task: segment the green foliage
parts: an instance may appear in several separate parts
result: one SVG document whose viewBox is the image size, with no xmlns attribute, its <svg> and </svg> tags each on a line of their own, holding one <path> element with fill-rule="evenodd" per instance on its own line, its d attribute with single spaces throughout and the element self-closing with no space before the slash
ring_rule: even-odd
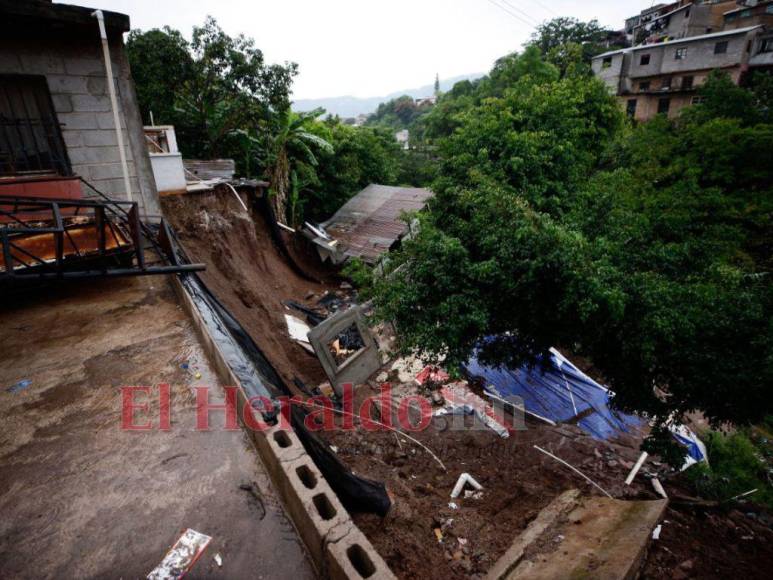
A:
<svg viewBox="0 0 773 580">
<path fill-rule="evenodd" d="M 154 121 L 160 124 L 172 123 L 176 120 L 175 103 L 177 89 L 193 77 L 193 61 L 188 43 L 179 32 L 167 26 L 162 29 L 155 29 L 145 32 L 135 29 L 130 32 L 127 43 L 127 51 L 136 88 L 139 106 L 144 121 L 150 124 L 150 112 L 153 112 Z"/>
<path fill-rule="evenodd" d="M 331 143 L 333 150 L 322 155 L 317 170 L 316 187 L 310 190 L 307 208 L 307 217 L 313 220 L 322 221 L 330 216 L 350 198 L 370 183 L 396 184 L 403 153 L 392 135 L 385 131 L 369 127 L 352 127 L 341 123 L 337 120 L 330 120 L 319 124 L 315 130 Z"/>
<path fill-rule="evenodd" d="M 773 379 L 773 294 L 770 274 L 773 190 L 773 126 L 759 123 L 766 111 L 762 89 L 750 100 L 716 77 L 703 90 L 708 97 L 702 107 L 674 121 L 662 117 L 634 128 L 623 122 L 618 106 L 598 80 L 581 75 L 561 75 L 528 52 L 500 60 L 488 78 L 454 96 L 445 95 L 426 121 L 435 128 L 441 162 L 440 176 L 433 185 L 436 197 L 420 218 L 421 232 L 390 259 L 387 275 L 372 282 L 379 314 L 396 322 L 405 351 L 416 349 L 429 360 L 444 356 L 448 367 L 463 363 L 484 337 L 496 336 L 483 349 L 483 358 L 493 363 L 519 364 L 533 359 L 560 343 L 593 360 L 617 394 L 618 405 L 662 419 L 698 408 L 712 421 L 753 422 L 769 414 Z"/>
<path fill-rule="evenodd" d="M 622 47 L 608 47 L 603 43 L 607 37 L 607 33 L 598 23 L 595 19 L 588 22 L 582 22 L 574 18 L 566 17 L 558 17 L 538 26 L 532 37 L 530 44 L 538 49 L 541 55 L 554 64 L 558 66 L 562 74 L 573 68 L 579 63 L 589 65 L 592 58 L 600 53 Z M 587 65 L 584 69 L 589 72 Z"/>
<path fill-rule="evenodd" d="M 375 113 L 369 116 L 365 126 L 378 127 L 390 130 L 394 132 L 404 129 L 410 129 L 417 120 L 431 108 L 431 104 L 426 104 L 419 106 L 411 96 L 405 95 L 380 104 Z"/>
<path fill-rule="evenodd" d="M 759 450 L 745 432 L 738 432 L 731 435 L 726 435 L 719 432 L 710 432 L 704 435 L 709 458 L 709 464 L 696 464 L 686 471 L 686 477 L 700 496 L 721 501 L 725 501 L 754 489 L 758 490 L 749 500 L 773 507 L 773 487 L 769 478 L 769 466 L 764 460 Z"/>
<path fill-rule="evenodd" d="M 268 65 L 253 40 L 243 36 L 231 37 L 224 33 L 213 18 L 208 17 L 202 27 L 194 27 L 191 42 L 187 43 L 179 32 L 171 29 L 132 32 L 127 43 L 127 50 L 136 84 L 143 117 L 149 120 L 149 110 L 153 111 L 156 122 L 175 125 L 181 150 L 186 157 L 233 157 L 248 176 L 259 176 L 265 168 L 261 158 L 267 148 L 264 138 L 267 130 L 271 131 L 279 113 L 289 107 L 289 89 L 297 70 L 296 64 Z"/>
</svg>

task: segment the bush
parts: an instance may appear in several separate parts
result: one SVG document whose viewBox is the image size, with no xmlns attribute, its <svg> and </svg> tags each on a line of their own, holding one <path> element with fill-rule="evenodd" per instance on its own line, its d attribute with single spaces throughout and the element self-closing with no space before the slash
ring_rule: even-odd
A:
<svg viewBox="0 0 773 580">
<path fill-rule="evenodd" d="M 692 467 L 685 472 L 686 477 L 701 497 L 723 501 L 756 488 L 758 490 L 751 498 L 754 502 L 773 507 L 773 488 L 768 477 L 769 467 L 762 457 L 760 452 L 745 431 L 727 435 L 713 431 L 704 436 L 709 456 L 709 464 L 701 463 Z"/>
</svg>

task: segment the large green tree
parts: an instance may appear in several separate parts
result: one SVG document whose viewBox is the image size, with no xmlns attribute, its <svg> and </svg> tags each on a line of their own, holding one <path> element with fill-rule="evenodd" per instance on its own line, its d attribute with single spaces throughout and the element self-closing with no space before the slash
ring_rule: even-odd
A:
<svg viewBox="0 0 773 580">
<path fill-rule="evenodd" d="M 185 156 L 210 158 L 223 156 L 234 157 L 241 165 L 246 160 L 265 156 L 266 143 L 254 144 L 274 130 L 280 114 L 289 108 L 290 87 L 297 70 L 296 64 L 268 65 L 253 40 L 242 35 L 231 37 L 224 32 L 213 18 L 208 17 L 202 26 L 193 28 L 191 43 L 186 42 L 180 33 L 168 28 L 143 32 L 135 31 L 129 37 L 127 49 L 144 117 L 152 110 L 157 121 L 174 124 L 178 134 L 178 143 Z M 262 169 L 259 163 L 251 168 L 258 174 Z"/>
<path fill-rule="evenodd" d="M 713 77 L 702 90 L 705 102 L 675 121 L 664 117 L 634 128 L 625 123 L 615 101 L 598 80 L 580 75 L 560 76 L 528 55 L 508 57 L 498 64 L 511 72 L 504 83 L 482 82 L 473 98 L 464 95 L 466 106 L 453 113 L 453 132 L 440 138 L 441 176 L 435 183 L 436 198 L 420 216 L 420 233 L 389 259 L 387 276 L 373 278 L 371 289 L 381 316 L 396 321 L 403 348 L 431 359 L 443 357 L 450 368 L 462 363 L 488 337 L 481 356 L 492 363 L 523 364 L 559 344 L 591 359 L 617 393 L 616 404 L 664 420 L 672 414 L 701 409 L 712 421 L 755 421 L 770 412 L 773 392 L 773 293 L 771 285 L 771 217 L 773 194 L 773 126 L 760 123 L 769 107 L 762 90 L 747 99 L 721 77 Z"/>
</svg>

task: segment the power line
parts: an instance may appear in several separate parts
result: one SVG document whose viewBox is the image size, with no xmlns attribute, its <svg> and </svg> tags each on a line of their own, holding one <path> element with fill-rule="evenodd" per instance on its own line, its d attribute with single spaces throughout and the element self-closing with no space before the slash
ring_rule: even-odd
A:
<svg viewBox="0 0 773 580">
<path fill-rule="evenodd" d="M 533 25 L 538 25 L 539 21 L 528 13 L 512 4 L 507 0 L 498 0 L 513 10 L 521 14 L 526 18 L 533 22 Z"/>
<path fill-rule="evenodd" d="M 532 28 L 533 24 L 527 21 L 520 16 L 510 10 L 504 6 L 498 3 L 494 0 L 487 0 L 488 2 L 497 7 L 515 19 L 522 23 L 527 25 Z"/>
<path fill-rule="evenodd" d="M 538 0 L 530 0 L 533 2 L 543 9 L 555 16 L 559 16 L 558 15 L 553 9 L 548 6 L 544 5 L 543 3 Z M 654 3 L 655 0 L 653 0 Z"/>
</svg>

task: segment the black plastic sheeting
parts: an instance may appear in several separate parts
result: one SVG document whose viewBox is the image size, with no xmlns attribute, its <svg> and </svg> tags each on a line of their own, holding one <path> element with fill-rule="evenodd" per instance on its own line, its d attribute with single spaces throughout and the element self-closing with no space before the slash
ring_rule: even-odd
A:
<svg viewBox="0 0 773 580">
<path fill-rule="evenodd" d="M 228 364 L 242 384 L 248 398 L 261 396 L 271 399 L 274 403 L 272 412 L 258 408 L 264 415 L 264 419 L 272 424 L 276 423 L 279 410 L 277 396 L 293 397 L 293 393 L 284 382 L 264 354 L 240 324 L 206 286 L 197 274 L 180 274 L 181 282 L 191 297 Z M 292 405 L 290 415 L 291 424 L 307 452 L 331 487 L 348 510 L 359 512 L 375 513 L 383 517 L 388 513 L 391 503 L 384 484 L 355 475 L 335 454 L 327 443 L 306 428 L 305 419 L 309 412 L 304 406 Z M 168 229 L 167 233 L 176 259 L 187 263 L 188 260 L 174 234 Z"/>
</svg>

